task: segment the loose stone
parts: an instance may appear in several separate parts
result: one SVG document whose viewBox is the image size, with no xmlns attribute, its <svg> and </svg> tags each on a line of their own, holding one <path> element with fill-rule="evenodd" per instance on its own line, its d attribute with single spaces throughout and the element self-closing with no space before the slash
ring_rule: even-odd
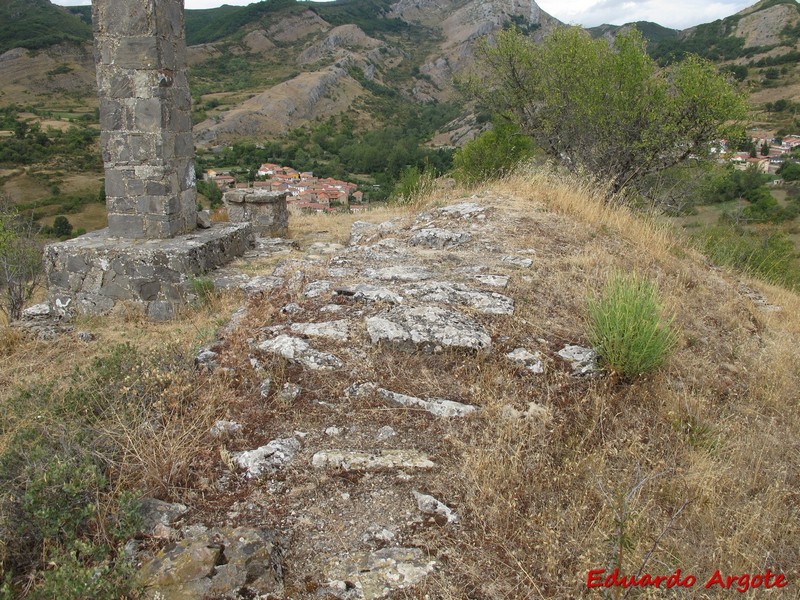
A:
<svg viewBox="0 0 800 600">
<path fill-rule="evenodd" d="M 341 469 L 345 471 L 378 471 L 388 469 L 430 469 L 435 466 L 428 456 L 416 450 L 382 450 L 371 453 L 358 451 L 328 450 L 317 452 L 312 458 L 312 467 L 319 469 Z"/>
</svg>

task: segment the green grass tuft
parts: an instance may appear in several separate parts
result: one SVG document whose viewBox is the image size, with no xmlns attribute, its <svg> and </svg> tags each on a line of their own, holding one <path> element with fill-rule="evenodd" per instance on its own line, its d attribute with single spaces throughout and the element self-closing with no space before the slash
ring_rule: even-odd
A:
<svg viewBox="0 0 800 600">
<path fill-rule="evenodd" d="M 654 370 L 662 365 L 676 345 L 676 335 L 670 324 L 661 325 L 662 310 L 655 285 L 635 275 L 615 273 L 609 280 L 600 295 L 591 297 L 588 302 L 590 320 L 589 331 L 590 342 L 598 352 L 606 368 L 629 379 Z"/>
</svg>

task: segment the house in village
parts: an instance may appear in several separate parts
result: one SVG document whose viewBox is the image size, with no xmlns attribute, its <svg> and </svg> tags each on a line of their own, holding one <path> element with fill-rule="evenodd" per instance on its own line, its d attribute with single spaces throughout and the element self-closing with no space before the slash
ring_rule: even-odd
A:
<svg viewBox="0 0 800 600">
<path fill-rule="evenodd" d="M 265 189 L 275 192 L 288 192 L 287 204 L 301 209 L 322 212 L 331 212 L 344 207 L 354 208 L 363 202 L 363 193 L 357 190 L 357 184 L 332 178 L 317 178 L 311 171 L 299 172 L 292 168 L 270 163 L 263 163 L 257 171 L 258 179 L 252 183 L 253 188 Z M 236 184 L 233 177 L 210 170 L 206 174 L 206 178 L 214 180 L 221 189 L 247 187 L 251 184 Z M 351 205 L 351 200 L 357 204 Z"/>
</svg>

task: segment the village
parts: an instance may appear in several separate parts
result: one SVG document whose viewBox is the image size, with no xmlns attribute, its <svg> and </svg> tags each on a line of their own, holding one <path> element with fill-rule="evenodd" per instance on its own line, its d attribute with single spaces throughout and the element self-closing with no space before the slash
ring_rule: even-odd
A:
<svg viewBox="0 0 800 600">
<path fill-rule="evenodd" d="M 237 182 L 234 176 L 227 171 L 207 170 L 204 176 L 206 180 L 212 181 L 222 190 L 247 188 L 262 189 L 274 192 L 288 192 L 287 205 L 301 210 L 321 213 L 343 211 L 357 212 L 367 210 L 368 204 L 364 203 L 363 192 L 359 191 L 357 184 L 331 178 L 318 178 L 311 171 L 300 172 L 290 167 L 265 162 L 260 167 L 253 182 Z"/>
<path fill-rule="evenodd" d="M 789 158 L 790 154 L 800 147 L 800 135 L 794 134 L 780 138 L 753 138 L 755 152 L 736 152 L 729 155 L 729 159 L 737 169 L 745 169 L 754 165 L 761 172 L 765 174 L 775 174 L 788 159 L 797 162 L 796 154 L 794 159 Z M 721 146 L 721 150 L 724 154 L 726 149 L 724 140 Z"/>
</svg>

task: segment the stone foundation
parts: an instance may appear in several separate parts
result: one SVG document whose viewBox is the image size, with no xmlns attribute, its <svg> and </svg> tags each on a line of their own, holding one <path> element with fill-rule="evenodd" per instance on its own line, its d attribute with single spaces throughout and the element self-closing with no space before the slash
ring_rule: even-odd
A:
<svg viewBox="0 0 800 600">
<path fill-rule="evenodd" d="M 287 192 L 275 192 L 259 189 L 236 189 L 225 193 L 223 199 L 228 211 L 229 220 L 233 223 L 246 222 L 252 223 L 255 233 L 263 237 L 278 236 L 284 235 L 288 228 Z"/>
<path fill-rule="evenodd" d="M 48 245 L 43 253 L 51 303 L 59 313 L 101 315 L 111 312 L 117 303 L 123 302 L 138 306 L 153 320 L 166 320 L 173 317 L 176 309 L 189 301 L 189 280 L 229 262 L 254 245 L 255 239 L 251 225 L 245 223 L 219 224 L 209 229 L 170 239 L 156 240 L 138 240 L 110 237 L 107 228 L 61 243 Z"/>
</svg>

